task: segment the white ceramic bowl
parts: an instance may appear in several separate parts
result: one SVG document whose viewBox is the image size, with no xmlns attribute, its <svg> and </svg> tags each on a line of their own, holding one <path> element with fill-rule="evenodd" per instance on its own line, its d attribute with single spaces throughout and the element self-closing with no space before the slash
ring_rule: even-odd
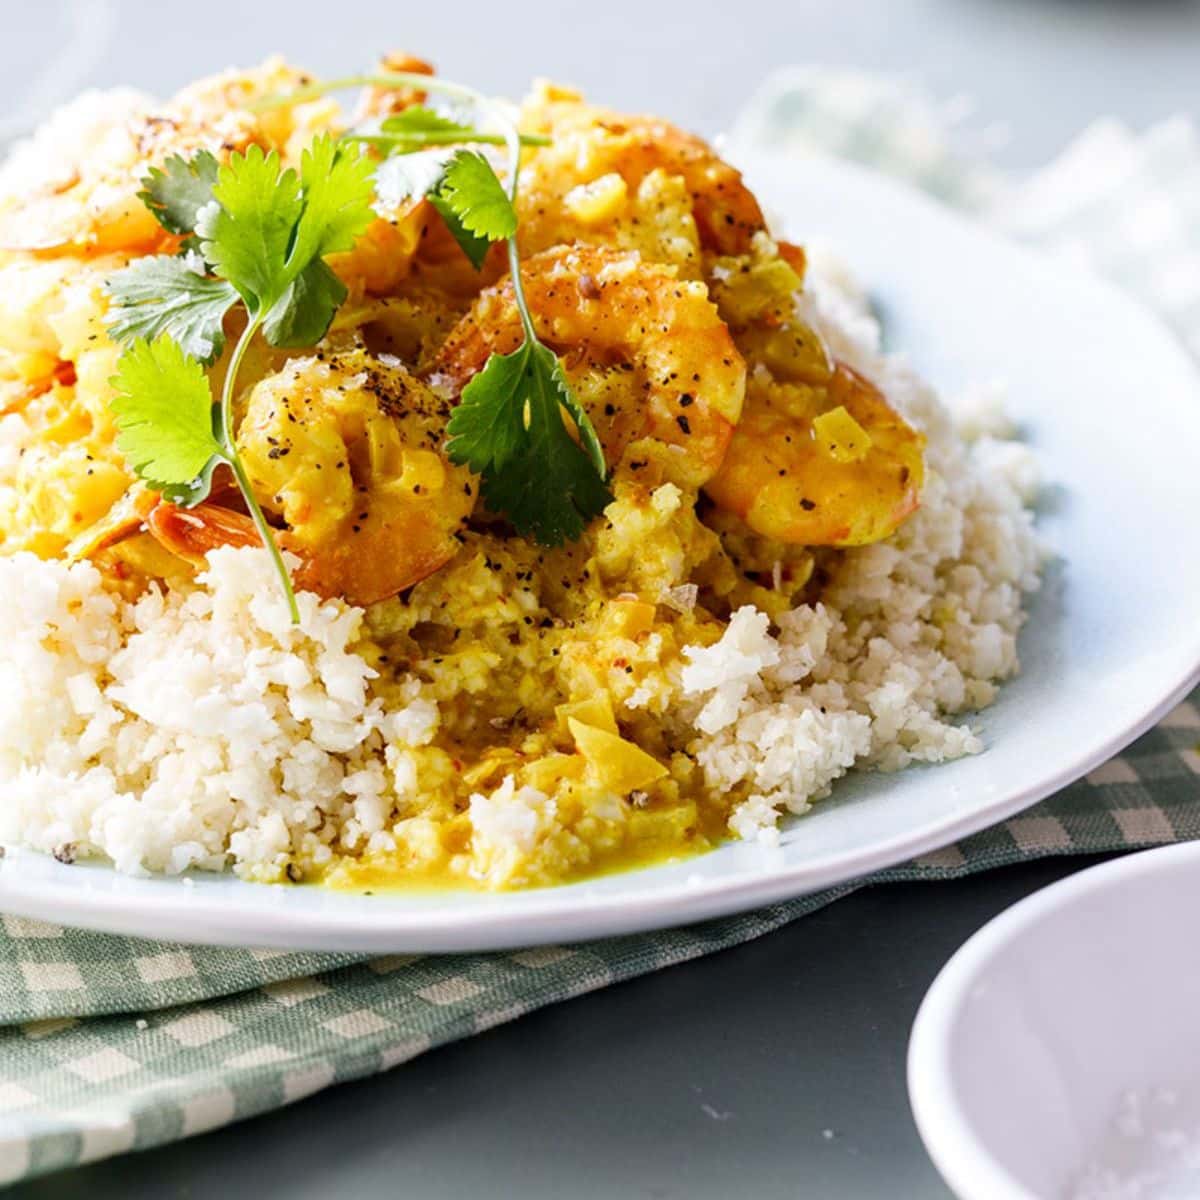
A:
<svg viewBox="0 0 1200 1200">
<path fill-rule="evenodd" d="M 937 977 L 918 1013 L 909 1047 L 908 1083 L 917 1126 L 934 1162 L 961 1200 L 1015 1200 L 1138 1196 L 1142 1199 L 1200 1196 L 1200 842 L 1135 854 L 1079 873 L 1028 898 L 997 917 L 967 942 Z"/>
</svg>

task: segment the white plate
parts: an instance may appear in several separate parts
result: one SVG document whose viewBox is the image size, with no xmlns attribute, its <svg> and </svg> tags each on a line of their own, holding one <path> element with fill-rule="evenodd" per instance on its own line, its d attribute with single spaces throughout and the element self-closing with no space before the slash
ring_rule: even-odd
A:
<svg viewBox="0 0 1200 1200">
<path fill-rule="evenodd" d="M 839 783 L 832 799 L 786 830 L 780 849 L 730 844 L 702 858 L 566 887 L 504 895 L 360 896 L 244 884 L 229 878 L 130 880 L 98 866 L 67 867 L 35 856 L 12 855 L 0 865 L 0 909 L 98 929 L 198 942 L 371 951 L 455 951 L 588 938 L 697 921 L 804 894 L 905 860 L 1010 816 L 1087 772 L 1147 728 L 1200 678 L 1200 558 L 1194 552 L 1200 493 L 1194 450 L 1200 443 L 1200 382 L 1190 360 L 1158 323 L 1122 295 L 1092 279 L 1063 273 L 891 181 L 843 164 L 742 156 L 752 185 L 786 221 L 793 238 L 826 238 L 873 289 L 891 336 L 941 388 L 1002 375 L 1011 384 L 1011 406 L 1056 484 L 1045 506 L 1041 528 L 1063 555 L 1035 600 L 1021 647 L 1024 670 L 982 719 L 988 752 L 955 763 L 888 776 L 859 775 Z"/>
<path fill-rule="evenodd" d="M 1200 842 L 1135 854 L 1074 875 L 1026 899 L 989 923 L 960 949 L 933 983 L 914 1024 L 908 1066 L 910 1098 L 923 1140 L 945 1179 L 963 1200 L 1045 1200 L 1082 1196 L 1180 1197 L 1197 1195 L 1200 1178 L 1200 947 L 1195 934 L 1200 905 Z"/>
</svg>

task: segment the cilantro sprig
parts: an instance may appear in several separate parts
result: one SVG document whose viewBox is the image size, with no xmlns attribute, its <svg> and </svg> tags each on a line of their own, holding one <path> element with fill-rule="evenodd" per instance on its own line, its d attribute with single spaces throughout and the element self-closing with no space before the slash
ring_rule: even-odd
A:
<svg viewBox="0 0 1200 1200">
<path fill-rule="evenodd" d="M 512 290 L 522 327 L 523 343 L 509 355 L 492 354 L 464 390 L 448 424 L 447 453 L 454 462 L 467 465 L 482 476 L 484 499 L 522 534 L 531 534 L 542 544 L 555 545 L 579 537 L 588 522 L 611 501 L 602 446 L 587 413 L 573 393 L 558 355 L 539 340 L 522 284 L 516 208 L 523 144 L 543 144 L 546 139 L 521 135 L 511 119 L 477 91 L 435 77 L 401 72 L 380 75 L 365 75 L 313 85 L 258 103 L 261 108 L 304 102 L 350 87 L 410 88 L 443 94 L 477 111 L 497 113 L 503 133 L 491 134 L 417 104 L 383 121 L 378 132 L 346 135 L 387 155 L 377 180 L 396 200 L 412 195 L 427 197 L 477 271 L 493 243 L 506 242 Z M 487 156 L 464 145 L 502 143 L 507 151 L 507 186 L 502 184 Z M 577 429 L 578 442 L 568 429 L 568 417 Z"/>
<path fill-rule="evenodd" d="M 258 334 L 277 347 L 307 347 L 322 339 L 348 291 L 324 260 L 351 248 L 373 219 L 376 192 L 428 198 L 477 270 L 493 244 L 506 243 L 512 288 L 525 340 L 512 354 L 491 356 L 466 387 L 449 423 L 448 455 L 482 475 L 484 498 L 520 531 L 550 545 L 577 537 L 610 500 L 602 446 L 555 353 L 539 340 L 522 286 L 516 205 L 522 146 L 546 140 L 521 134 L 505 115 L 500 134 L 480 129 L 417 105 L 382 122 L 378 133 L 316 137 L 295 169 L 283 167 L 278 154 L 255 145 L 221 163 L 208 152 L 170 159 L 146 175 L 140 197 L 164 229 L 180 239 L 180 254 L 139 258 L 105 282 L 113 301 L 108 331 L 125 348 L 112 381 L 119 445 L 139 477 L 174 503 L 192 506 L 207 498 L 216 466 L 228 466 L 281 579 L 294 622 L 300 613 L 287 566 L 237 451 L 232 409 L 247 348 Z M 419 75 L 399 73 L 335 81 L 259 102 L 258 108 L 297 103 L 346 87 L 368 84 L 439 91 L 482 111 L 489 102 L 470 88 Z M 226 356 L 226 320 L 239 306 L 243 311 L 242 329 L 229 353 L 218 398 L 205 369 Z M 502 183 L 489 158 L 471 145 L 507 147 L 507 183 Z M 386 154 L 382 167 L 361 151 L 362 142 Z"/>
<path fill-rule="evenodd" d="M 174 502 L 193 506 L 208 497 L 215 466 L 224 463 L 232 471 L 260 536 L 279 573 L 294 622 L 300 616 L 290 576 L 272 530 L 256 498 L 236 448 L 232 411 L 240 369 L 249 345 L 259 330 L 273 346 L 306 347 L 321 339 L 348 292 L 323 259 L 351 247 L 373 218 L 373 162 L 329 136 L 320 136 L 302 155 L 299 170 L 284 169 L 277 153 L 254 145 L 220 165 L 203 151 L 188 161 L 175 156 L 145 178 L 142 198 L 166 230 L 186 238 L 183 257 L 160 255 L 137 260 L 106 281 L 114 303 L 108 331 L 125 348 L 112 381 L 119 446 L 141 478 Z M 224 318 L 240 303 L 246 320 L 229 356 L 218 401 L 203 367 L 220 357 L 225 347 Z"/>
</svg>

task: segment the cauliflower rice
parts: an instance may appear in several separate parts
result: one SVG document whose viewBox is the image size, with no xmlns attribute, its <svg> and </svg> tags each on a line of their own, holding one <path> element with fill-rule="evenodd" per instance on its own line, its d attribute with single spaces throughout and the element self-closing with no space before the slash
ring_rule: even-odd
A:
<svg viewBox="0 0 1200 1200">
<path fill-rule="evenodd" d="M 263 551 L 221 549 L 190 588 L 151 588 L 135 600 L 114 592 L 91 563 L 0 556 L 0 728 L 0 843 L 34 847 L 64 860 L 103 855 L 127 873 L 233 869 L 244 877 L 274 879 L 335 862 L 403 852 L 415 866 L 452 862 L 453 877 L 495 887 L 551 881 L 598 860 L 639 818 L 640 792 L 592 791 L 581 810 L 503 771 L 472 791 L 457 845 L 448 850 L 420 801 L 430 785 L 425 754 L 447 716 L 447 699 L 413 674 L 384 689 L 360 643 L 370 635 L 364 610 L 303 593 L 301 626 L 294 628 Z M 1003 438 L 993 403 L 964 415 L 962 428 L 902 360 L 880 354 L 878 325 L 835 267 L 814 262 L 806 288 L 811 320 L 836 356 L 878 384 L 894 406 L 927 434 L 927 478 L 920 510 L 885 542 L 829 554 L 820 600 L 771 616 L 750 604 L 737 609 L 717 641 L 687 645 L 677 654 L 649 639 L 634 687 L 622 698 L 622 718 L 652 713 L 683 742 L 710 795 L 739 797 L 728 816 L 729 834 L 772 843 L 786 814 L 803 814 L 851 768 L 894 771 L 914 762 L 939 762 L 982 750 L 981 737 L 959 717 L 991 704 L 1000 682 L 1017 672 L 1023 594 L 1037 587 L 1040 551 L 1028 506 L 1037 480 L 1027 450 Z M 19 416 L 0 422 L 0 492 L 22 440 Z M 686 585 L 665 591 L 660 603 L 687 611 L 696 595 Z M 655 501 L 671 507 L 667 484 Z"/>
</svg>

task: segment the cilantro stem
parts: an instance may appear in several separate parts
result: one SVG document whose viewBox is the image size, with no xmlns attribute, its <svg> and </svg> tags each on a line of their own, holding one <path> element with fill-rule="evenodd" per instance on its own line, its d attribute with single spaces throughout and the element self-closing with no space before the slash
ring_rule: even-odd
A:
<svg viewBox="0 0 1200 1200">
<path fill-rule="evenodd" d="M 231 468 L 262 543 L 269 553 L 280 578 L 287 600 L 292 623 L 297 626 L 300 622 L 299 606 L 289 572 L 274 534 L 254 494 L 253 487 L 237 452 L 233 424 L 233 404 L 236 382 L 243 358 L 255 334 L 263 322 L 264 314 L 260 312 L 251 317 L 233 349 L 224 380 L 220 404 L 221 427 L 227 463 Z"/>
<path fill-rule="evenodd" d="M 342 140 L 386 148 L 411 146 L 415 149 L 430 147 L 470 144 L 507 145 L 506 136 L 499 134 L 444 132 L 421 132 L 416 140 L 412 134 L 366 133 L 349 133 L 342 135 Z M 521 134 L 522 145 L 531 146 L 548 146 L 551 140 L 544 136 Z"/>
<path fill-rule="evenodd" d="M 246 106 L 252 111 L 263 111 L 302 103 L 321 98 L 330 93 L 360 87 L 372 86 L 390 89 L 411 88 L 415 90 L 440 93 L 486 109 L 494 105 L 485 95 L 469 87 L 433 76 L 412 72 L 396 72 L 383 74 L 363 74 L 306 85 L 287 93 L 274 94 L 251 102 Z"/>
<path fill-rule="evenodd" d="M 508 258 L 515 302 L 519 313 L 526 341 L 530 343 L 538 343 L 538 339 L 521 279 L 519 253 L 515 236 L 507 240 Z"/>
</svg>

